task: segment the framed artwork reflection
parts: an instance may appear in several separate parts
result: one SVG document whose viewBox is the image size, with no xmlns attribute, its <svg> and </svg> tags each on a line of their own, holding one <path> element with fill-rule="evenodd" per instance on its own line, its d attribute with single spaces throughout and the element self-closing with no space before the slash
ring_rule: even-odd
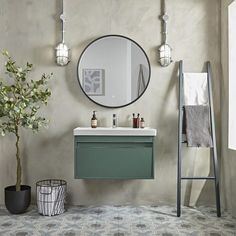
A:
<svg viewBox="0 0 236 236">
<path fill-rule="evenodd" d="M 82 85 L 85 93 L 89 96 L 104 96 L 105 94 L 105 70 L 103 69 L 83 69 L 82 76 Z"/>
</svg>

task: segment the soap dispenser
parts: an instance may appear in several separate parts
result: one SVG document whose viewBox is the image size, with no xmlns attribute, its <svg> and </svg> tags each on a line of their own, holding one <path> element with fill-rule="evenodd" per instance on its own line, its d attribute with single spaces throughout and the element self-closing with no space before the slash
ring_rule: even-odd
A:
<svg viewBox="0 0 236 236">
<path fill-rule="evenodd" d="M 137 117 L 137 127 L 135 128 L 139 128 L 140 126 L 140 114 L 138 112 Z"/>
<path fill-rule="evenodd" d="M 91 128 L 97 128 L 97 124 L 96 111 L 93 111 L 93 115 L 91 119 Z"/>
</svg>

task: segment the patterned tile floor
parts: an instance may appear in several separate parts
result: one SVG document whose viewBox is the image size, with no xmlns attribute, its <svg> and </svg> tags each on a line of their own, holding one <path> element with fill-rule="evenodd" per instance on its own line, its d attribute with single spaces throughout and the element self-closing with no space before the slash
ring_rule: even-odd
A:
<svg viewBox="0 0 236 236">
<path fill-rule="evenodd" d="M 236 236 L 236 219 L 224 211 L 221 218 L 217 218 L 214 209 L 206 207 L 194 208 L 182 207 L 182 216 L 179 218 L 176 217 L 175 207 L 167 206 L 89 206 L 80 206 L 68 207 L 66 212 L 60 215 L 51 217 L 39 215 L 35 206 L 32 206 L 27 213 L 19 215 L 10 215 L 4 207 L 0 207 L 0 235 L 3 236 L 73 236 L 148 236 L 160 235 L 165 236 L 179 235 L 204 236 Z"/>
</svg>

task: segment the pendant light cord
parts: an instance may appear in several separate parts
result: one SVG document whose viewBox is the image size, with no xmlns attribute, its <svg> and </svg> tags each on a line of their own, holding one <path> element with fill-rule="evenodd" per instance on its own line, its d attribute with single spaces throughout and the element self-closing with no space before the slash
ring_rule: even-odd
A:
<svg viewBox="0 0 236 236">
<path fill-rule="evenodd" d="M 64 9 L 64 0 L 62 0 L 62 15 L 61 13 L 60 18 L 62 22 L 62 43 L 64 43 L 64 38 L 65 28 L 64 24 L 65 20 Z"/>
<path fill-rule="evenodd" d="M 167 42 L 167 23 L 168 17 L 166 13 L 166 5 L 165 0 L 162 0 L 162 15 L 161 17 L 163 29 L 162 35 L 163 33 L 163 43 L 166 44 Z"/>
</svg>

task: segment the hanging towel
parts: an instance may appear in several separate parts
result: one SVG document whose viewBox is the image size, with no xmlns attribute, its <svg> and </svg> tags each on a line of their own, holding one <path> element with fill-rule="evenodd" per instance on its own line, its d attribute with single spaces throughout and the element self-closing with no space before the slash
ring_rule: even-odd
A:
<svg viewBox="0 0 236 236">
<path fill-rule="evenodd" d="M 182 126 L 182 142 L 186 143 L 187 142 L 186 131 L 186 118 L 185 109 L 183 109 L 183 113 Z"/>
<path fill-rule="evenodd" d="M 207 78 L 207 73 L 185 73 L 183 74 L 184 80 L 183 79 L 184 91 L 184 104 L 187 105 L 207 105 L 208 103 L 208 97 Z"/>
<path fill-rule="evenodd" d="M 186 122 L 186 131 L 187 145 L 190 147 L 213 147 L 212 143 L 212 139 L 210 134 L 209 117 L 209 106 L 198 105 L 196 106 L 184 106 L 185 112 L 185 116 L 184 118 Z"/>
<path fill-rule="evenodd" d="M 143 65 L 141 63 L 139 66 L 138 84 L 138 92 L 137 96 L 139 97 L 143 92 L 144 91 L 146 86 L 145 83 L 144 73 L 143 69 Z"/>
</svg>

